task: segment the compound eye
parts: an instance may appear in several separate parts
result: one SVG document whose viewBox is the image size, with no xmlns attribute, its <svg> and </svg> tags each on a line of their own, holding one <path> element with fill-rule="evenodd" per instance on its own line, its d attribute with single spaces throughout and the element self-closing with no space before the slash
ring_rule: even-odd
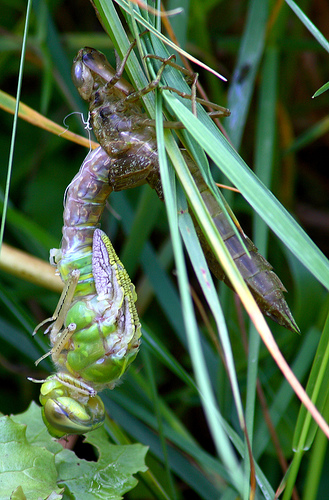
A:
<svg viewBox="0 0 329 500">
<path fill-rule="evenodd" d="M 50 434 L 56 438 L 60 438 L 67 434 L 83 434 L 97 428 L 104 422 L 105 416 L 105 409 L 102 401 L 98 396 L 89 398 L 88 404 L 84 405 L 69 397 L 64 396 L 53 399 L 48 399 L 42 409 L 43 418 Z"/>
<path fill-rule="evenodd" d="M 90 70 L 83 62 L 81 58 L 77 57 L 73 64 L 71 74 L 73 82 L 79 93 L 84 100 L 89 100 L 92 94 L 94 85 L 94 79 Z"/>
<path fill-rule="evenodd" d="M 82 61 L 78 61 L 74 63 L 72 69 L 72 78 L 73 82 L 76 86 L 80 86 L 83 81 L 83 65 Z"/>
</svg>

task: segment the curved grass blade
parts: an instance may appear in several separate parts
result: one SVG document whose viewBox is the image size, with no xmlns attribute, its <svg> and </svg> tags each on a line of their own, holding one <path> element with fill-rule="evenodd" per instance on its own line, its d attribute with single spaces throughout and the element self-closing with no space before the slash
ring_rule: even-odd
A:
<svg viewBox="0 0 329 500">
<path fill-rule="evenodd" d="M 188 130 L 209 155 L 222 171 L 241 192 L 254 209 L 296 256 L 325 287 L 329 290 L 329 262 L 318 248 L 273 195 L 250 170 L 239 155 L 232 148 L 218 130 L 207 128 L 189 112 L 176 97 L 168 94 L 166 98 L 171 107 Z"/>
<path fill-rule="evenodd" d="M 20 66 L 18 80 L 16 98 L 16 102 L 12 133 L 8 165 L 6 185 L 3 210 L 1 222 L 0 233 L 0 250 L 2 245 L 5 226 L 6 217 L 9 195 L 9 191 L 12 168 L 14 151 L 16 135 L 17 123 L 18 112 L 18 108 L 20 97 L 22 82 L 23 75 L 25 54 L 26 46 L 32 2 L 31 0 L 28 0 L 25 23 L 20 62 Z"/>
<path fill-rule="evenodd" d="M 329 317 L 328 315 L 314 359 L 313 364 L 306 388 L 306 391 L 314 404 L 316 404 L 321 412 L 327 399 L 329 391 L 328 381 L 329 375 Z M 308 450 L 312 445 L 316 432 L 318 428 L 315 422 L 311 418 L 305 407 L 302 406 L 300 410 L 293 439 L 293 450 L 296 452 Z"/>
<path fill-rule="evenodd" d="M 188 333 L 188 338 L 190 353 L 192 359 L 205 413 L 215 441 L 217 452 L 221 457 L 229 472 L 233 483 L 236 487 L 238 491 L 242 491 L 242 476 L 234 455 L 233 451 L 226 436 L 221 430 L 217 416 L 218 412 L 217 406 L 212 392 L 210 380 L 204 359 L 202 355 L 202 349 L 200 341 L 188 286 L 188 280 L 183 256 L 182 247 L 178 232 L 176 200 L 173 197 L 174 192 L 173 185 L 173 177 L 169 175 L 164 148 L 160 146 L 164 144 L 164 138 L 162 124 L 162 109 L 159 101 L 156 115 L 157 125 L 157 139 L 159 151 L 159 157 L 161 176 L 168 215 L 168 219 L 171 231 L 173 245 L 178 273 L 178 279 L 185 323 L 185 328 Z"/>
<path fill-rule="evenodd" d="M 167 45 L 191 61 L 207 70 L 223 80 L 226 81 L 226 78 L 221 75 L 209 67 L 175 44 L 171 40 L 166 37 L 160 32 L 141 15 L 137 11 L 135 8 L 133 9 L 134 19 L 137 21 L 146 29 L 152 33 L 160 40 Z M 101 11 L 107 19 L 114 19 L 113 12 L 114 8 L 113 3 L 106 0 L 93 0 L 99 11 Z M 131 7 L 131 3 L 127 2 L 123 0 L 116 0 L 116 3 L 126 12 L 131 15 L 132 11 Z M 128 17 L 128 22 L 130 20 Z"/>
<path fill-rule="evenodd" d="M 305 14 L 299 6 L 292 0 L 285 0 L 286 2 L 309 31 L 323 48 L 328 52 L 329 52 L 329 43 L 326 39 L 318 29 Z"/>
<path fill-rule="evenodd" d="M 231 141 L 237 150 L 239 150 L 241 141 L 254 88 L 257 71 L 263 52 L 265 43 L 266 25 L 268 14 L 268 2 L 261 0 L 252 0 L 248 5 L 248 15 L 239 50 L 238 57 L 228 92 L 228 106 L 232 113 L 225 122 L 225 126 Z"/>
</svg>

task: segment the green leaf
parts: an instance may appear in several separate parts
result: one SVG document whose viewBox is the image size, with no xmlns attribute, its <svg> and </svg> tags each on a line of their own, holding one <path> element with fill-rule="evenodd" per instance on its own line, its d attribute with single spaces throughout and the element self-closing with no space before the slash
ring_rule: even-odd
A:
<svg viewBox="0 0 329 500">
<path fill-rule="evenodd" d="M 29 474 L 24 471 L 22 479 L 17 473 L 10 483 L 7 476 L 0 475 L 0 500 L 7 500 L 18 485 L 22 485 L 27 500 L 34 500 L 39 496 L 45 498 L 53 492 L 63 492 L 66 486 L 65 493 L 73 495 L 69 498 L 89 500 L 95 499 L 96 495 L 100 499 L 122 499 L 123 495 L 135 487 L 138 481 L 132 475 L 147 470 L 144 459 L 148 448 L 139 444 L 121 446 L 109 444 L 108 436 L 103 428 L 90 433 L 85 441 L 96 448 L 99 456 L 97 463 L 78 458 L 74 452 L 63 448 L 61 444 L 51 438 L 42 420 L 40 409 L 33 401 L 27 411 L 19 415 L 11 417 L 1 417 L 0 422 L 10 420 L 12 427 L 17 426 L 16 439 L 20 444 L 9 452 L 13 458 L 13 464 L 2 459 L 8 469 L 12 472 L 29 450 L 31 458 L 26 467 L 33 467 L 34 483 L 27 482 L 25 476 Z M 1 432 L 0 438 L 2 442 L 2 434 L 10 443 L 13 441 L 11 427 L 6 427 L 3 432 L 0 426 Z M 20 451 L 22 433 L 26 441 L 26 450 Z M 2 497 L 2 484 L 10 484 Z M 6 456 L 6 450 L 2 450 L 2 444 L 0 443 L 1 456 Z M 31 465 L 32 460 L 40 462 L 40 466 Z M 40 450 L 40 458 L 36 451 Z M 20 465 L 19 472 L 24 468 Z"/>
<path fill-rule="evenodd" d="M 24 498 L 23 491 L 26 499 L 27 500 L 36 500 L 37 497 L 46 498 L 54 491 L 60 494 L 60 490 L 56 484 L 57 474 L 54 455 L 49 451 L 43 447 L 31 443 L 27 438 L 26 432 L 27 430 L 26 425 L 15 422 L 13 418 L 6 416 L 0 418 L 0 500 L 8 500 L 14 492 L 17 498 Z M 20 485 L 22 489 L 21 493 L 18 489 Z"/>
<path fill-rule="evenodd" d="M 329 82 L 328 82 L 322 86 L 316 91 L 312 97 L 314 98 L 317 97 L 329 89 Z"/>
<path fill-rule="evenodd" d="M 43 447 L 49 451 L 53 454 L 59 453 L 62 449 L 61 444 L 53 440 L 49 434 L 46 427 L 43 422 L 41 415 L 40 407 L 36 403 L 32 401 L 28 409 L 23 413 L 11 416 L 12 420 L 16 423 L 23 424 L 27 426 L 26 433 L 26 437 L 29 443 L 38 446 Z"/>
<path fill-rule="evenodd" d="M 138 472 L 145 472 L 147 469 L 144 460 L 148 448 L 139 444 L 122 446 L 112 445 L 108 443 L 108 437 L 103 427 L 90 433 L 84 441 L 96 447 L 99 453 L 99 458 L 97 462 L 89 462 L 85 460 L 79 460 L 73 452 L 69 450 L 64 450 L 57 455 L 56 462 L 59 471 L 60 483 L 66 485 L 74 498 L 88 500 L 93 500 L 96 498 L 110 500 L 118 500 L 124 497 L 122 496 L 135 487 L 138 481 L 132 475 Z"/>
<path fill-rule="evenodd" d="M 10 500 L 26 500 L 26 497 L 21 486 L 18 486 L 16 490 L 13 493 L 10 498 Z"/>
</svg>

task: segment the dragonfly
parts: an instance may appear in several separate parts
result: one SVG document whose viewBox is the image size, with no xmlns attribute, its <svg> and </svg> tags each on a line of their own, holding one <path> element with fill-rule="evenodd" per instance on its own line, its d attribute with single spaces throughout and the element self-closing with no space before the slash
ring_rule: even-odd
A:
<svg viewBox="0 0 329 500">
<path fill-rule="evenodd" d="M 50 250 L 50 260 L 56 267 L 65 285 L 54 314 L 36 327 L 33 334 L 46 323 L 51 322 L 45 333 L 49 333 L 51 350 L 35 362 L 37 364 L 50 354 L 57 369 L 56 373 L 41 381 L 30 379 L 35 382 L 41 382 L 40 398 L 43 419 L 51 435 L 58 438 L 68 434 L 82 434 L 97 428 L 104 423 L 105 415 L 104 405 L 97 393 L 105 388 L 113 389 L 137 355 L 140 343 L 141 327 L 135 304 L 137 298 L 134 286 L 107 236 L 99 227 L 102 214 L 108 197 L 113 190 L 107 181 L 112 161 L 102 148 L 98 147 L 87 155 L 78 173 L 67 188 L 65 198 L 63 235 L 61 248 Z"/>
<path fill-rule="evenodd" d="M 148 119 L 140 99 L 159 85 L 163 71 L 167 64 L 173 65 L 172 56 L 167 59 L 158 58 L 162 63 L 155 79 L 143 89 L 136 91 L 132 85 L 123 78 L 124 67 L 135 43 L 132 43 L 122 62 L 117 58 L 116 70 L 110 65 L 104 54 L 95 49 L 88 47 L 81 49 L 74 60 L 72 70 L 72 79 L 81 97 L 89 103 L 89 114 L 92 127 L 98 142 L 111 159 L 112 165 L 109 174 L 109 183 L 115 192 L 148 183 L 156 191 L 160 199 L 163 199 L 154 120 Z M 183 154 L 191 173 L 216 227 L 236 265 L 257 303 L 264 314 L 279 324 L 294 332 L 300 332 L 284 296 L 286 289 L 268 261 L 260 254 L 251 240 L 240 230 L 239 237 L 232 227 L 236 220 L 229 221 L 192 158 L 184 150 Z M 191 213 L 201 245 L 210 268 L 214 275 L 233 289 L 229 280 L 212 251 L 205 236 L 192 213 Z M 229 110 L 210 103 L 216 110 L 217 115 L 227 116 Z M 163 88 L 182 94 L 173 88 L 163 86 Z M 207 103 L 201 99 L 195 98 L 202 104 Z M 169 122 L 164 122 L 164 126 L 171 126 Z"/>
</svg>

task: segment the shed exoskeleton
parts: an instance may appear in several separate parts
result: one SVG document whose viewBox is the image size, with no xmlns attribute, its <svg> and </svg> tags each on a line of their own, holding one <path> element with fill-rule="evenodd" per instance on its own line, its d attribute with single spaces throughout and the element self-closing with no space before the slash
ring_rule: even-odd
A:
<svg viewBox="0 0 329 500">
<path fill-rule="evenodd" d="M 171 59 L 164 60 L 156 79 L 143 89 L 136 91 L 122 76 L 125 64 L 133 45 L 132 45 L 122 62 L 118 63 L 115 71 L 103 54 L 96 50 L 88 47 L 81 49 L 74 60 L 72 71 L 73 80 L 82 98 L 89 102 L 90 120 L 97 139 L 112 160 L 109 176 L 109 185 L 116 191 L 132 188 L 146 182 L 157 191 L 158 196 L 163 199 L 159 168 L 154 122 L 148 118 L 142 107 L 140 98 L 159 84 L 163 70 L 167 64 L 172 64 Z M 261 256 L 252 241 L 240 230 L 240 236 L 246 248 L 244 248 L 193 160 L 184 152 L 187 164 L 210 214 L 236 265 L 263 313 L 279 324 L 295 332 L 299 330 L 284 297 L 285 288 L 267 260 Z M 218 261 L 212 252 L 205 236 L 193 216 L 197 232 L 211 271 L 216 277 L 232 287 Z M 227 115 L 229 111 L 217 105 L 217 113 Z"/>
</svg>

